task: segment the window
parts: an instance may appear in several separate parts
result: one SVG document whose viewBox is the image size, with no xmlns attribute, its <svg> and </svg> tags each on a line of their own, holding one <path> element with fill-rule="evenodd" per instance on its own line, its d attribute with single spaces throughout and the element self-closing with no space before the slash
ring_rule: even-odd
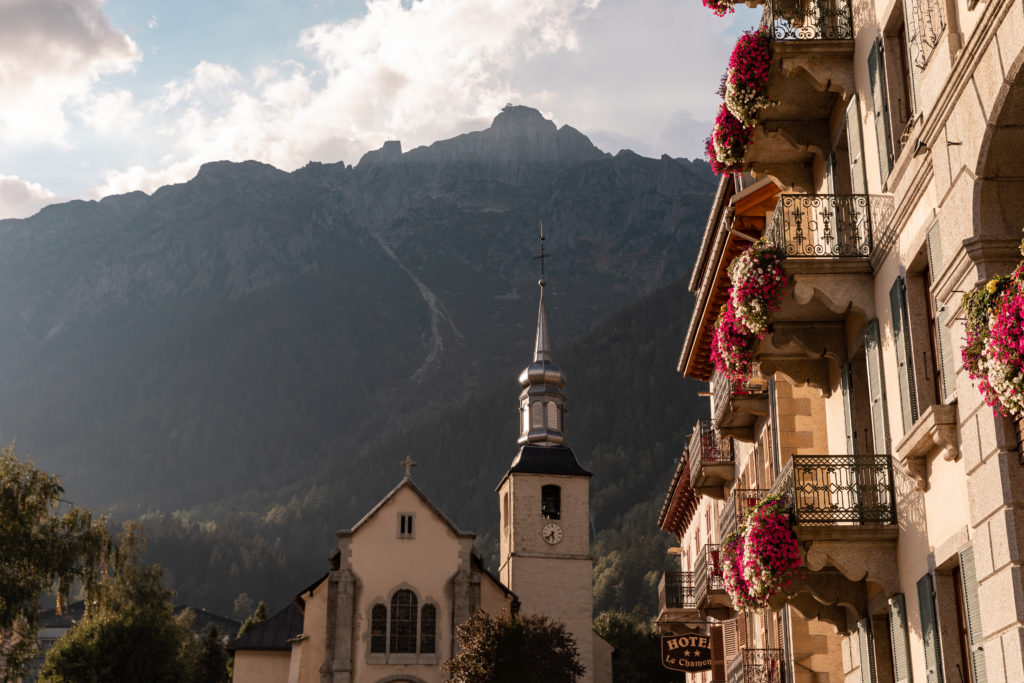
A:
<svg viewBox="0 0 1024 683">
<path fill-rule="evenodd" d="M 430 604 L 427 604 L 422 607 L 420 629 L 420 653 L 434 653 L 436 646 L 436 607 Z"/>
<path fill-rule="evenodd" d="M 385 653 L 387 644 L 387 610 L 384 605 L 378 603 L 373 606 L 371 614 L 371 653 Z"/>
<path fill-rule="evenodd" d="M 417 598 L 411 590 L 403 589 L 396 592 L 391 600 L 390 629 L 390 653 L 416 653 L 417 621 Z"/>
<path fill-rule="evenodd" d="M 909 318 L 906 303 L 906 286 L 903 277 L 898 277 L 890 290 L 890 300 L 893 331 L 900 396 L 903 434 L 907 434 L 919 417 L 916 390 L 916 379 L 914 371 Z"/>
<path fill-rule="evenodd" d="M 414 538 L 414 526 L 413 528 L 414 517 L 413 513 L 399 513 L 399 519 L 398 538 Z"/>
<path fill-rule="evenodd" d="M 504 534 L 508 536 L 510 525 L 509 496 L 508 490 L 503 494 L 502 509 L 502 523 Z"/>
<path fill-rule="evenodd" d="M 546 485 L 542 487 L 542 501 L 541 514 L 543 519 L 552 519 L 556 520 L 560 519 L 560 487 L 556 485 Z"/>
</svg>

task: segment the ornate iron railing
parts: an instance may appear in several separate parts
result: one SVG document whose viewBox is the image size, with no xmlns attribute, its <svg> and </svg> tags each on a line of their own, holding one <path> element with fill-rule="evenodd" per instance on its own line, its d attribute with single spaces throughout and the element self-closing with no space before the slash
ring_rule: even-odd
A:
<svg viewBox="0 0 1024 683">
<path fill-rule="evenodd" d="M 896 514 L 891 459 L 886 455 L 793 455 L 791 460 L 783 470 L 772 489 L 773 493 L 787 493 L 792 500 L 796 524 L 803 526 L 824 526 L 878 524 L 896 524 Z"/>
<path fill-rule="evenodd" d="M 730 683 L 783 683 L 784 679 L 783 670 L 783 651 L 777 648 L 765 649 L 742 648 L 740 653 L 730 664 L 727 677 Z"/>
<path fill-rule="evenodd" d="M 763 497 L 769 493 L 768 489 L 752 488 L 734 488 L 730 494 L 723 509 L 720 521 L 720 538 L 724 541 L 727 535 L 738 528 L 738 524 L 744 520 L 750 511 Z"/>
<path fill-rule="evenodd" d="M 693 572 L 674 571 L 665 571 L 659 584 L 659 604 L 662 609 L 695 609 L 696 607 Z"/>
<path fill-rule="evenodd" d="M 711 380 L 715 420 L 717 421 L 722 415 L 733 396 L 763 394 L 767 391 L 763 381 L 756 377 L 741 381 L 733 381 L 723 374 L 715 371 Z"/>
<path fill-rule="evenodd" d="M 691 473 L 697 471 L 702 463 L 730 463 L 734 461 L 734 454 L 729 439 L 720 437 L 713 428 L 712 420 L 705 418 L 700 418 L 695 427 L 688 444 L 688 456 Z"/>
<path fill-rule="evenodd" d="M 722 571 L 721 545 L 715 544 L 713 545 L 706 545 L 701 548 L 696 557 L 694 573 L 694 591 L 695 601 L 698 606 L 702 604 L 711 590 L 724 590 Z"/>
<path fill-rule="evenodd" d="M 868 195 L 823 195 L 781 194 L 767 230 L 768 240 L 781 249 L 786 257 L 870 257 L 872 250 L 872 234 L 871 215 Z"/>
<path fill-rule="evenodd" d="M 767 0 L 762 17 L 762 26 L 768 26 L 772 39 L 780 41 L 837 40 L 853 39 L 854 35 L 850 0 Z"/>
</svg>

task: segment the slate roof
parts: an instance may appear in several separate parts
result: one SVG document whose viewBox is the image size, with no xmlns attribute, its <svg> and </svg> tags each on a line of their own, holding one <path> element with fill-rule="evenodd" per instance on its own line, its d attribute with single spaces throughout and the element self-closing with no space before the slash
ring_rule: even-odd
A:
<svg viewBox="0 0 1024 683">
<path fill-rule="evenodd" d="M 497 488 L 499 487 L 512 472 L 591 477 L 592 473 L 584 469 L 579 463 L 572 449 L 566 446 L 539 446 L 526 444 L 522 446 Z"/>
<path fill-rule="evenodd" d="M 303 633 L 304 617 L 297 605 L 291 602 L 288 606 L 271 617 L 262 625 L 249 631 L 242 636 L 229 642 L 226 649 L 231 652 L 242 650 L 287 651 L 291 649 L 291 640 Z"/>
</svg>

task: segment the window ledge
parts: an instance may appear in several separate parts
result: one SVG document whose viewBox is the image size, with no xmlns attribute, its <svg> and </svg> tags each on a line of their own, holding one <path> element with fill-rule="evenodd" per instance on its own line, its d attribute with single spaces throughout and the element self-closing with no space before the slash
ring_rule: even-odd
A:
<svg viewBox="0 0 1024 683">
<path fill-rule="evenodd" d="M 917 488 L 924 491 L 928 489 L 927 473 L 927 460 L 941 452 L 944 460 L 955 461 L 960 458 L 957 404 L 948 405 L 932 405 L 923 413 L 896 447 L 897 461 L 902 470 L 917 482 Z"/>
</svg>

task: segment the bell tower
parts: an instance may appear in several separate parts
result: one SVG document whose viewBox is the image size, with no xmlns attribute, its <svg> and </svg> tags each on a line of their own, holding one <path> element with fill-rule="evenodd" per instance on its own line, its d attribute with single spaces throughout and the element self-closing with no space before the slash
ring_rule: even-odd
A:
<svg viewBox="0 0 1024 683">
<path fill-rule="evenodd" d="M 520 373 L 519 419 L 520 425 L 519 450 L 498 486 L 500 513 L 500 580 L 520 598 L 523 612 L 540 614 L 564 623 L 575 639 L 585 671 L 582 681 L 593 681 L 592 578 L 592 560 L 590 553 L 589 480 L 592 474 L 581 467 L 565 439 L 565 375 L 551 358 L 543 274 L 543 230 L 541 236 L 542 273 L 533 361 Z"/>
</svg>

